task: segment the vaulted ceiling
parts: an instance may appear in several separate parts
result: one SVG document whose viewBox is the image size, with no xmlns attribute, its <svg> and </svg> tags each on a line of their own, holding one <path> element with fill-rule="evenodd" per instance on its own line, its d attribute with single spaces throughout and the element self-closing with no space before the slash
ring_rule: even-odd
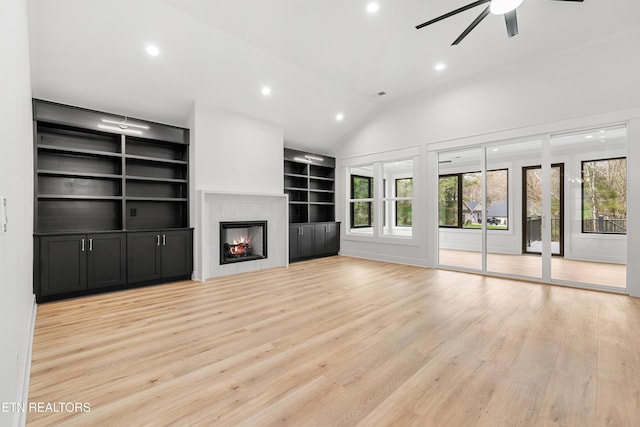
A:
<svg viewBox="0 0 640 427">
<path fill-rule="evenodd" d="M 32 77 L 34 97 L 41 98 L 185 126 L 194 101 L 228 109 L 282 125 L 287 145 L 324 152 L 382 109 L 415 97 L 423 96 L 466 80 L 525 67 L 530 61 L 548 58 L 577 49 L 589 49 L 589 45 L 604 39 L 637 33 L 640 20 L 640 3 L 636 0 L 586 0 L 582 3 L 547 0 L 527 0 L 517 9 L 520 35 L 508 39 L 503 17 L 490 15 L 458 46 L 449 46 L 483 9 L 483 5 L 417 31 L 414 26 L 472 1 L 466 0 L 378 0 L 381 9 L 373 15 L 366 12 L 367 0 L 140 0 L 133 1 L 31 0 Z M 157 45 L 161 53 L 153 58 L 144 51 L 148 43 Z M 263 86 L 270 86 L 273 92 L 267 98 L 260 93 Z M 440 62 L 447 66 L 439 72 L 433 67 Z M 345 114 L 342 122 L 334 119 L 339 112 Z"/>
</svg>

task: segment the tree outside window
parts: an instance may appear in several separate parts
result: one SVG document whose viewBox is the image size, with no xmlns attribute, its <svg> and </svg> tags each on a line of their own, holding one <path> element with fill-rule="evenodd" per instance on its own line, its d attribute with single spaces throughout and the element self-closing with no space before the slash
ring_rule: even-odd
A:
<svg viewBox="0 0 640 427">
<path fill-rule="evenodd" d="M 355 175 L 351 175 L 351 228 L 373 227 L 373 212 L 371 199 L 373 199 L 373 178 L 364 176 Z M 357 201 L 359 199 L 369 199 L 367 200 Z"/>
<path fill-rule="evenodd" d="M 487 180 L 486 209 L 482 204 L 482 174 L 478 172 L 470 172 L 447 175 L 439 176 L 439 226 L 444 227 L 480 229 L 483 221 L 487 221 L 487 229 L 508 230 L 508 169 L 497 170 L 487 171 Z"/>
<path fill-rule="evenodd" d="M 627 204 L 627 166 L 626 157 L 609 159 L 582 161 L 582 233 L 626 234 Z"/>
<path fill-rule="evenodd" d="M 412 200 L 396 200 L 396 226 L 403 226 L 408 227 L 412 226 Z M 413 178 L 401 178 L 395 180 L 396 199 L 397 198 L 413 197 Z"/>
<path fill-rule="evenodd" d="M 458 203 L 460 191 L 459 186 L 459 175 L 445 175 L 439 177 L 439 225 L 445 227 L 459 227 L 459 207 Z"/>
</svg>

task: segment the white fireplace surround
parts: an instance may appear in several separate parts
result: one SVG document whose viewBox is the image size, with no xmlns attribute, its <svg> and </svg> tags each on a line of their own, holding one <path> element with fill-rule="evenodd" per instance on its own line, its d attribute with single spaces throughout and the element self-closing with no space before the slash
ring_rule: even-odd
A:
<svg viewBox="0 0 640 427">
<path fill-rule="evenodd" d="M 204 281 L 210 278 L 276 267 L 284 267 L 288 265 L 288 196 L 284 194 L 266 194 L 228 193 L 216 191 L 198 190 L 198 213 L 197 217 L 195 261 L 196 269 L 194 276 L 195 280 Z M 220 222 L 230 222 L 233 221 L 267 221 L 267 258 L 238 263 L 220 265 Z"/>
</svg>

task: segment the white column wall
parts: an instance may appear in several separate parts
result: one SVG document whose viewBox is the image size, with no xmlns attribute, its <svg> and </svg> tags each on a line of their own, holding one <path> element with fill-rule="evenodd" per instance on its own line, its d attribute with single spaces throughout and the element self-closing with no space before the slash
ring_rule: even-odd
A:
<svg viewBox="0 0 640 427">
<path fill-rule="evenodd" d="M 4 119 L 0 130 L 0 197 L 6 197 L 8 225 L 6 233 L 0 233 L 0 402 L 13 403 L 25 402 L 28 390 L 29 367 L 35 305 L 32 282 L 33 220 L 33 149 L 29 45 L 27 0 L 5 0 L 0 3 L 0 94 L 0 116 Z M 24 422 L 25 414 L 19 411 L 0 411 L 0 426 L 18 425 Z"/>
</svg>

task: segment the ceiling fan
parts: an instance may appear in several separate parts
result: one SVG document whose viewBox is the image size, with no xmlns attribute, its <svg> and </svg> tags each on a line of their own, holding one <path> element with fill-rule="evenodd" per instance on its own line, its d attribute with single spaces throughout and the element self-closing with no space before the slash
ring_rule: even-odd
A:
<svg viewBox="0 0 640 427">
<path fill-rule="evenodd" d="M 490 3 L 461 34 L 451 45 L 457 45 L 490 13 L 497 15 L 504 15 L 509 38 L 518 34 L 518 25 L 517 21 L 516 8 L 522 4 L 523 0 L 478 0 L 433 19 L 416 26 L 416 30 L 440 21 L 480 5 Z M 582 2 L 585 0 L 553 0 L 556 1 Z"/>
</svg>

